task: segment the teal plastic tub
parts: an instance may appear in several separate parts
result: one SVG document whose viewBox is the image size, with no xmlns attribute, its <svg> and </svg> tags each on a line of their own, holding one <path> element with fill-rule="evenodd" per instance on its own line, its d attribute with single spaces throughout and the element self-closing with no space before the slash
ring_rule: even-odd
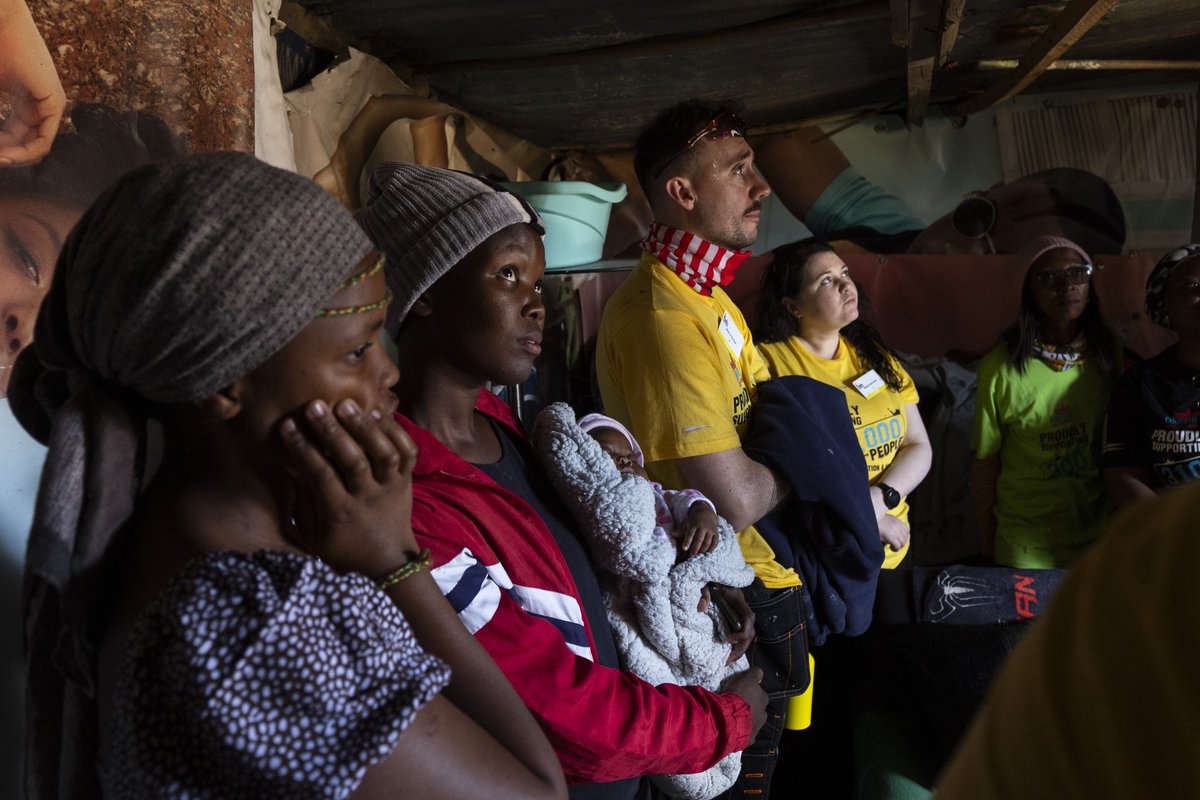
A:
<svg viewBox="0 0 1200 800">
<path fill-rule="evenodd" d="M 572 267 L 600 260 L 612 206 L 627 197 L 627 188 L 624 183 L 614 182 L 599 184 L 577 181 L 544 181 L 540 182 L 511 182 L 504 184 L 509 190 L 526 198 L 542 217 L 546 227 L 545 245 L 547 269 Z"/>
</svg>

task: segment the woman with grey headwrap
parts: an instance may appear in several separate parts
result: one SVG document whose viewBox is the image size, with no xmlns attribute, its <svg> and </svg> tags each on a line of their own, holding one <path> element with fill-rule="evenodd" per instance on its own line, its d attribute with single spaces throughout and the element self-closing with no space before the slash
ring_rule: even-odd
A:
<svg viewBox="0 0 1200 800">
<path fill-rule="evenodd" d="M 37 323 L 35 343 L 19 360 L 11 394 L 19 419 L 50 445 L 26 562 L 30 797 L 254 796 L 261 797 L 508 796 L 561 797 L 565 791 L 548 746 L 499 672 L 457 622 L 426 571 L 409 523 L 413 446 L 394 421 L 396 370 L 378 344 L 388 299 L 380 257 L 346 213 L 315 184 L 240 154 L 209 154 L 138 169 L 103 194 L 70 234 Z M 151 474 L 143 469 L 149 419 L 162 430 L 162 461 Z"/>
<path fill-rule="evenodd" d="M 1155 357 L 1134 366 L 1117 381 L 1108 409 L 1101 460 L 1102 474 L 1106 490 L 1118 506 L 1200 478 L 1200 242 L 1170 251 L 1158 262 L 1147 278 L 1145 306 L 1149 320 L 1176 333 L 1179 341 Z"/>
</svg>

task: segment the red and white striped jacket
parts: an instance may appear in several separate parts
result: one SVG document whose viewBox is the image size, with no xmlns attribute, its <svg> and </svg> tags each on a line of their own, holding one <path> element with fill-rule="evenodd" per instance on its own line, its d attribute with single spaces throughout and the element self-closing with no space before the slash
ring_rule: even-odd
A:
<svg viewBox="0 0 1200 800">
<path fill-rule="evenodd" d="M 627 672 L 595 664 L 590 624 L 583 616 L 578 591 L 552 535 L 540 517 L 516 494 L 503 488 L 402 415 L 396 416 L 420 450 L 413 477 L 413 527 L 420 545 L 430 547 L 435 578 L 465 624 L 494 659 L 544 729 L 570 783 L 601 782 L 658 773 L 692 773 L 707 769 L 729 753 L 746 748 L 750 740 L 751 714 L 748 704 L 733 693 L 715 694 L 699 687 L 653 686 Z M 483 390 L 475 408 L 525 440 L 524 432 L 501 400 Z"/>
</svg>

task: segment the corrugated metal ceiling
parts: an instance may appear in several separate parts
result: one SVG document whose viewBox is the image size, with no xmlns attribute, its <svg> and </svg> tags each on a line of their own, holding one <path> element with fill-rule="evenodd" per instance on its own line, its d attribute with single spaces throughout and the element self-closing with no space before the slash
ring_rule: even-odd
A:
<svg viewBox="0 0 1200 800">
<path fill-rule="evenodd" d="M 551 2 L 470 0 L 294 0 L 341 35 L 393 65 L 400 73 L 426 77 L 441 98 L 547 148 L 620 146 L 629 143 L 649 117 L 662 107 L 689 96 L 740 98 L 753 127 L 767 127 L 879 108 L 914 113 L 909 61 L 936 54 L 950 0 L 861 0 L 849 2 L 782 2 L 778 0 L 740 0 Z M 1092 1 L 1025 3 L 1014 0 L 964 0 L 960 30 L 946 63 L 935 68 L 927 94 L 933 104 L 959 102 L 999 80 L 1003 72 L 978 70 L 980 59 L 1021 59 L 1069 5 L 1076 10 Z M 1108 11 L 1064 55 L 1072 59 L 1200 59 L 1200 0 L 1127 0 Z M 1056 70 L 1041 75 L 1024 92 L 1200 80 L 1200 71 L 1125 70 L 1092 72 Z M 893 44 L 893 17 L 906 9 L 909 26 L 907 48 Z"/>
</svg>

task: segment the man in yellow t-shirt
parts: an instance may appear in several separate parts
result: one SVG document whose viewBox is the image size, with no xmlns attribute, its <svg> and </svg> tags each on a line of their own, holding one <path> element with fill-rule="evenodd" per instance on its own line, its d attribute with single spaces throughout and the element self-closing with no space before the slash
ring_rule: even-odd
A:
<svg viewBox="0 0 1200 800">
<path fill-rule="evenodd" d="M 635 147 L 635 168 L 656 220 L 643 244 L 644 257 L 606 305 L 597 340 L 597 374 L 606 412 L 628 426 L 644 450 L 648 474 L 668 489 L 693 488 L 705 494 L 738 533 L 743 554 L 760 580 L 746 592 L 753 603 L 778 603 L 770 617 L 794 627 L 801 624 L 797 574 L 776 561 L 773 551 L 752 526 L 790 490 L 771 470 L 743 453 L 740 437 L 748 421 L 757 382 L 768 376 L 742 315 L 721 287 L 729 282 L 757 237 L 761 205 L 770 190 L 756 169 L 742 120 L 731 110 L 688 100 L 661 113 L 641 135 Z M 768 708 L 768 721 L 742 758 L 742 774 L 728 796 L 750 793 L 766 799 L 777 757 L 785 701 L 779 698 L 795 679 L 791 670 L 767 670 L 763 689 L 778 693 Z M 760 641 L 768 634 L 756 624 Z M 798 661 L 789 651 L 786 663 Z"/>
<path fill-rule="evenodd" d="M 656 219 L 645 242 L 643 259 L 606 305 L 599 331 L 596 364 L 605 411 L 629 427 L 645 452 L 647 472 L 667 489 L 693 488 L 705 494 L 739 533 L 744 556 L 767 587 L 797 586 L 798 576 L 775 561 L 773 552 L 752 527 L 788 490 L 769 469 L 745 456 L 739 439 L 748 420 L 756 383 L 769 377 L 740 311 L 723 290 L 757 236 L 761 202 L 771 191 L 756 170 L 740 119 L 730 111 L 690 101 L 668 109 L 641 135 L 636 146 L 635 167 Z"/>
</svg>

